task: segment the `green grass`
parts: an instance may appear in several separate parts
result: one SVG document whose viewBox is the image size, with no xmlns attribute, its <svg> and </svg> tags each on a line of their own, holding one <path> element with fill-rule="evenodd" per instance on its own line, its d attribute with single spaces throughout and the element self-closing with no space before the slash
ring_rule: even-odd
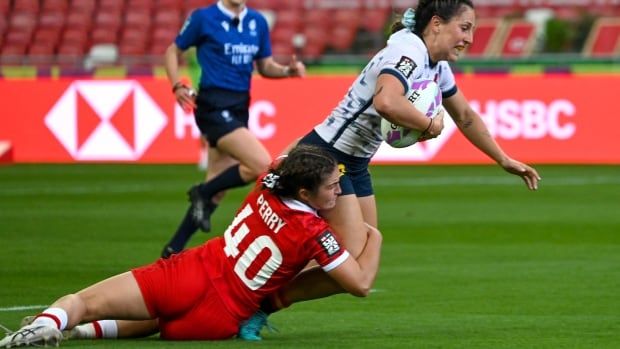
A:
<svg viewBox="0 0 620 349">
<path fill-rule="evenodd" d="M 294 305 L 291 309 L 275 314 L 271 320 L 281 332 L 264 334 L 264 342 L 250 344 L 234 340 L 212 343 L 159 341 L 155 338 L 115 341 L 68 341 L 62 346 L 78 348 L 197 347 L 232 348 L 253 346 L 264 348 L 620 348 L 620 166 L 539 166 L 543 180 L 538 192 L 528 192 L 518 178 L 504 174 L 499 168 L 486 166 L 402 166 L 372 168 L 384 241 L 382 267 L 372 295 L 364 300 L 345 295 Z M 79 289 L 101 279 L 155 260 L 186 209 L 185 189 L 203 176 L 193 166 L 103 165 L 14 165 L 0 168 L 0 323 L 14 329 L 22 317 L 34 311 L 6 311 L 7 307 L 48 304 L 57 297 Z M 247 189 L 232 191 L 214 217 L 214 230 L 222 231 Z M 214 235 L 197 234 L 191 242 L 195 245 Z"/>
</svg>

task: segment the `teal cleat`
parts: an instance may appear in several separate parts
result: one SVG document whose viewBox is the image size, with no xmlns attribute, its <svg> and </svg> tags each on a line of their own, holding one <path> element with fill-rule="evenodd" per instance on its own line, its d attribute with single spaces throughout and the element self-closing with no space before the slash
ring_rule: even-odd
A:
<svg viewBox="0 0 620 349">
<path fill-rule="evenodd" d="M 268 314 L 260 310 L 243 323 L 241 325 L 237 337 L 243 340 L 250 341 L 258 341 L 262 340 L 260 333 L 263 327 L 267 327 L 271 331 L 275 330 L 267 321 Z"/>
</svg>

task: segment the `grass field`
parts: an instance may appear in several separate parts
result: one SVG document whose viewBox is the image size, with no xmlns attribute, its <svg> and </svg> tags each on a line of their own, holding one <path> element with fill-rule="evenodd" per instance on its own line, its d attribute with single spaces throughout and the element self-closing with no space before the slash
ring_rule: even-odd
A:
<svg viewBox="0 0 620 349">
<path fill-rule="evenodd" d="M 129 348 L 145 347 L 222 348 L 253 347 L 274 348 L 620 348 L 620 166 L 539 166 L 543 179 L 538 192 L 528 192 L 518 178 L 504 174 L 499 168 L 484 166 L 405 166 L 372 168 L 379 207 L 380 227 L 384 235 L 382 266 L 373 294 L 365 300 L 343 295 L 300 304 L 271 317 L 278 333 L 265 333 L 261 343 L 247 343 L 235 340 L 211 343 L 189 342 L 166 343 L 155 338 L 118 341 L 69 341 L 61 345 L 68 347 Z M 0 323 L 14 330 L 22 317 L 37 311 L 15 309 L 48 304 L 57 297 L 79 289 L 101 279 L 154 260 L 174 230 L 186 207 L 185 190 L 203 176 L 192 166 L 84 165 L 14 165 L 0 168 Z M 214 217 L 214 231 L 222 231 L 246 190 L 232 191 Z M 212 235 L 198 233 L 191 242 L 196 245 Z"/>
</svg>

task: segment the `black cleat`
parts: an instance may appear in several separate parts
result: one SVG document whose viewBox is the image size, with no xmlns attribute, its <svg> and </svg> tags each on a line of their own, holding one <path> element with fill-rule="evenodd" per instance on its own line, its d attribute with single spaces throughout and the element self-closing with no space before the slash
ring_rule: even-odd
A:
<svg viewBox="0 0 620 349">
<path fill-rule="evenodd" d="M 193 221 L 197 224 L 200 229 L 205 232 L 211 232 L 211 224 L 210 219 L 211 215 L 215 209 L 216 205 L 212 203 L 210 199 L 206 201 L 200 194 L 198 185 L 191 187 L 188 192 L 189 200 L 191 203 L 192 217 Z"/>
</svg>

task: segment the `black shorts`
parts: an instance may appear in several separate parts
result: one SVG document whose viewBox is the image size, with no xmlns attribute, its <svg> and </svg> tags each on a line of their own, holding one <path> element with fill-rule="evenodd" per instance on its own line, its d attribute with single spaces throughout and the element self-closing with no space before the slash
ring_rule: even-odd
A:
<svg viewBox="0 0 620 349">
<path fill-rule="evenodd" d="M 195 121 L 202 134 L 207 138 L 210 146 L 215 147 L 220 138 L 238 128 L 244 127 L 248 128 L 250 97 L 248 92 L 239 92 L 214 88 L 201 88 L 197 97 L 197 107 L 195 111 Z"/>
<path fill-rule="evenodd" d="M 371 177 L 368 169 L 370 158 L 364 158 L 352 156 L 342 152 L 336 149 L 323 140 L 313 129 L 312 131 L 304 136 L 299 142 L 301 144 L 310 144 L 318 146 L 328 151 L 331 155 L 335 157 L 339 164 L 344 166 L 344 174 L 340 177 L 341 195 L 347 195 L 354 194 L 358 197 L 363 197 L 370 196 L 374 194 Z"/>
</svg>

